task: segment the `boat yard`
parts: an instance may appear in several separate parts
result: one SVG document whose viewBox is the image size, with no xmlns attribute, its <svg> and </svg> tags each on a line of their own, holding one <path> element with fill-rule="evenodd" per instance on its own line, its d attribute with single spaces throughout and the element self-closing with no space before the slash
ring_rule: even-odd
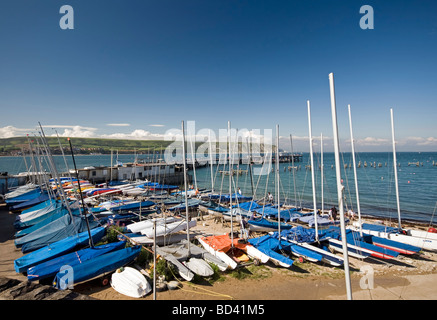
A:
<svg viewBox="0 0 437 320">
<path fill-rule="evenodd" d="M 221 280 L 210 283 L 206 281 L 189 282 L 179 276 L 175 277 L 178 289 L 161 291 L 157 292 L 157 299 L 161 300 L 226 299 L 252 300 L 265 299 L 279 300 L 290 299 L 309 300 L 318 299 L 344 299 L 344 270 L 340 267 L 333 267 L 323 263 L 299 262 L 298 260 L 289 268 L 282 268 L 270 262 L 259 266 L 250 263 L 235 270 L 221 272 Z M 391 260 L 350 258 L 354 299 L 434 299 L 428 292 L 437 281 L 436 252 L 425 251 L 415 257 L 402 256 Z M 13 261 L 23 255 L 20 250 L 16 249 L 13 240 L 14 229 L 12 225 L 16 215 L 9 212 L 3 203 L 0 208 L 2 242 L 0 248 L 2 260 L 0 273 L 1 277 L 16 279 L 27 284 L 27 277 L 20 273 L 16 273 L 13 267 Z M 190 228 L 190 232 L 197 235 L 219 235 L 228 234 L 231 230 L 230 223 L 199 211 L 194 218 L 197 222 L 194 227 Z M 116 291 L 109 285 L 103 286 L 99 280 L 93 280 L 76 286 L 74 292 L 85 295 L 91 298 L 108 300 L 133 299 Z M 371 290 L 360 289 L 360 283 L 366 266 L 373 269 L 375 277 L 374 282 L 375 288 Z M 139 299 L 152 300 L 152 293 Z M 152 280 L 148 274 L 147 278 L 152 285 Z M 238 228 L 238 224 L 234 223 L 234 228 Z M 40 294 L 39 299 L 46 297 Z M 426 230 L 423 224 L 420 228 Z M 65 293 L 62 297 L 68 297 Z M 424 288 L 423 283 L 427 284 Z"/>
</svg>

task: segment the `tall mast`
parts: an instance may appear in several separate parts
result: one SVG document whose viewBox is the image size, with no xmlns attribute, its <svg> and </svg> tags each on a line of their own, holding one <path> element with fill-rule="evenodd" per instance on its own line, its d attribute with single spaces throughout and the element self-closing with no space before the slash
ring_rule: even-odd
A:
<svg viewBox="0 0 437 320">
<path fill-rule="evenodd" d="M 310 106 L 310 102 L 308 99 L 307 101 L 308 116 L 309 132 L 310 151 L 311 167 L 312 184 L 313 202 L 314 213 L 315 233 L 316 241 L 318 241 L 318 232 L 317 213 L 316 195 L 315 180 L 315 174 L 313 157 L 312 136 L 311 117 Z"/>
<path fill-rule="evenodd" d="M 338 202 L 339 206 L 340 216 L 341 232 L 343 252 L 344 262 L 345 276 L 347 296 L 348 300 L 352 300 L 352 296 L 350 276 L 348 255 L 345 224 L 344 218 L 343 197 L 343 188 L 344 188 L 341 184 L 341 177 L 339 149 L 339 143 L 337 121 L 335 96 L 334 79 L 333 73 L 329 73 L 330 90 L 331 108 L 333 133 L 335 156 L 336 177 L 337 185 Z"/>
<path fill-rule="evenodd" d="M 290 133 L 290 140 L 291 150 L 292 168 L 293 184 L 294 194 L 294 198 L 295 206 L 297 209 L 297 201 L 296 184 L 295 174 L 294 161 L 294 154 L 293 149 L 292 136 Z"/>
<path fill-rule="evenodd" d="M 211 130 L 209 130 L 209 145 L 210 161 L 210 165 L 211 183 L 212 188 L 211 190 L 212 194 L 214 191 L 214 185 L 213 168 L 213 156 L 212 147 L 211 134 Z M 215 156 L 215 151 L 214 154 Z"/>
<path fill-rule="evenodd" d="M 359 197 L 359 192 L 357 179 L 356 164 L 355 155 L 354 142 L 352 126 L 351 111 L 350 105 L 348 105 L 349 120 L 350 126 L 351 148 L 352 146 L 352 156 L 354 172 L 355 185 L 356 195 L 357 207 L 359 223 L 360 233 L 361 238 L 363 235 L 362 230 L 361 219 L 361 215 Z"/>
<path fill-rule="evenodd" d="M 229 185 L 230 203 L 230 207 L 231 227 L 231 244 L 232 248 L 234 247 L 233 240 L 233 222 L 232 203 L 232 177 L 231 158 L 231 125 L 229 120 L 228 123 L 228 138 L 229 158 Z"/>
<path fill-rule="evenodd" d="M 191 157 L 193 166 L 194 184 L 195 190 L 199 189 L 198 188 L 197 184 L 196 167 L 196 158 L 193 145 L 193 136 L 192 138 L 193 133 L 190 129 L 189 135 L 190 141 Z"/>
<path fill-rule="evenodd" d="M 390 109 L 391 119 L 392 136 L 393 152 L 393 160 L 394 170 L 395 180 L 396 198 L 397 202 L 398 220 L 398 226 L 400 230 L 401 228 L 401 218 L 400 209 L 399 192 L 398 185 L 397 166 L 395 142 L 394 120 L 393 114 L 393 110 L 392 108 Z"/>
<path fill-rule="evenodd" d="M 323 153 L 324 155 L 323 148 L 323 134 L 321 133 L 320 141 L 321 145 L 321 211 L 323 214 L 324 210 L 324 164 Z"/>
<path fill-rule="evenodd" d="M 183 159 L 184 179 L 185 198 L 186 214 L 187 231 L 188 251 L 188 256 L 190 256 L 190 245 L 189 226 L 189 218 L 188 201 L 187 188 L 188 190 L 187 183 L 186 162 L 185 140 L 185 134 L 184 121 L 182 121 L 182 147 Z"/>
<path fill-rule="evenodd" d="M 281 227 L 280 210 L 280 193 L 279 174 L 279 125 L 276 125 L 276 155 L 275 159 L 276 171 L 276 182 L 277 192 L 276 190 L 277 196 L 278 216 L 278 230 L 279 242 L 281 238 L 281 230 L 280 225 Z"/>
<path fill-rule="evenodd" d="M 58 171 L 54 163 L 53 157 L 48 143 L 46 139 L 45 134 L 40 123 L 39 122 L 39 126 L 41 130 L 40 135 L 41 133 L 41 139 L 44 146 L 47 157 L 48 162 L 57 185 L 57 190 L 72 219 L 73 224 L 75 222 L 74 221 L 69 202 L 63 188 Z"/>
<path fill-rule="evenodd" d="M 86 210 L 87 208 L 84 202 L 82 191 L 80 186 L 80 182 L 76 165 L 72 144 L 70 138 L 66 139 L 69 141 L 70 149 L 72 156 L 73 163 L 77 181 L 78 185 L 78 188 L 82 205 L 83 209 L 83 215 L 85 219 L 87 227 L 89 238 L 89 242 L 91 247 L 93 248 L 94 246 L 93 240 L 91 235 L 89 223 Z"/>
</svg>

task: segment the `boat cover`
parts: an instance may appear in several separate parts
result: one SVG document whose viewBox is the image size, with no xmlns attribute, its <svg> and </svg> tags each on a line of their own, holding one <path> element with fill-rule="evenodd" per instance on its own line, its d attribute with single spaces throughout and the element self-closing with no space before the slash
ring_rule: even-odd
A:
<svg viewBox="0 0 437 320">
<path fill-rule="evenodd" d="M 351 230 L 346 230 L 346 240 L 349 244 L 366 249 L 370 250 L 385 256 L 392 257 L 397 257 L 400 253 L 386 248 L 380 247 L 368 242 L 370 238 L 361 237 L 359 232 L 355 232 Z M 340 228 L 331 226 L 325 231 L 326 235 L 334 239 L 341 240 L 341 235 Z"/>
<path fill-rule="evenodd" d="M 39 249 L 14 260 L 14 267 L 17 273 L 26 272 L 28 268 L 48 260 L 59 256 L 73 250 L 77 247 L 86 245 L 89 241 L 89 235 L 87 231 L 77 234 L 73 235 L 51 244 L 43 247 Z M 94 242 L 98 242 L 105 234 L 106 229 L 103 227 L 98 227 L 91 230 L 91 235 Z"/>
<path fill-rule="evenodd" d="M 51 212 L 42 216 L 35 218 L 35 220 L 32 220 L 28 222 L 21 224 L 19 226 L 23 226 L 30 225 L 26 228 L 22 229 L 14 234 L 16 238 L 24 236 L 33 232 L 64 216 L 65 215 L 69 215 L 68 210 L 65 208 L 58 208 L 56 209 L 55 209 Z M 32 223 L 35 222 L 34 224 Z"/>
<path fill-rule="evenodd" d="M 249 239 L 249 243 L 256 247 L 260 251 L 276 260 L 291 266 L 293 264 L 293 260 L 285 256 L 278 252 L 282 250 L 286 252 L 291 252 L 291 245 L 289 242 L 281 240 L 280 242 L 278 238 L 274 238 L 270 235 L 267 235 L 256 238 Z"/>
<path fill-rule="evenodd" d="M 44 226 L 25 236 L 16 239 L 15 244 L 17 248 L 21 248 L 21 252 L 26 253 L 38 249 L 67 237 L 87 230 L 87 224 L 84 218 L 74 215 L 72 219 L 70 215 L 65 215 L 60 218 Z M 96 227 L 98 223 L 89 219 L 90 228 Z"/>
<path fill-rule="evenodd" d="M 320 226 L 334 225 L 338 225 L 340 224 L 340 220 L 331 221 L 330 219 L 323 217 L 318 216 L 317 219 L 317 225 Z M 314 214 L 312 213 L 309 215 L 308 215 L 298 218 L 299 221 L 305 223 L 306 223 L 310 226 L 308 227 L 314 227 L 315 225 L 315 221 Z M 345 223 L 349 222 L 349 218 L 345 218 Z"/>
<path fill-rule="evenodd" d="M 32 267 L 27 270 L 27 276 L 29 281 L 41 280 L 46 278 L 55 276 L 59 271 L 62 266 L 66 265 L 73 266 L 107 253 L 124 248 L 127 242 L 124 241 L 115 242 L 103 245 L 82 249 L 74 252 L 68 253 L 59 257 L 55 258 L 39 264 Z"/>
<path fill-rule="evenodd" d="M 9 207 L 9 210 L 12 211 L 19 211 L 24 209 L 29 208 L 40 203 L 44 202 L 50 198 L 48 194 L 45 192 L 38 195 L 37 196 L 22 202 Z"/>
<path fill-rule="evenodd" d="M 15 196 L 10 196 L 13 194 L 6 194 L 5 196 L 5 200 L 6 204 L 11 205 L 17 204 L 23 202 L 33 199 L 41 195 L 41 191 L 40 187 L 35 189 L 31 189 Z"/>
<path fill-rule="evenodd" d="M 260 218 L 258 219 L 250 219 L 246 222 L 250 223 L 248 224 L 257 227 L 275 230 L 279 229 L 278 228 L 278 222 L 276 221 L 271 221 L 264 218 Z M 292 225 L 284 223 L 281 222 L 280 226 L 281 230 L 283 230 L 292 228 Z"/>
<path fill-rule="evenodd" d="M 218 212 L 229 212 L 229 208 L 227 208 L 211 200 L 209 201 L 201 201 L 199 204 L 211 210 Z"/>
<path fill-rule="evenodd" d="M 290 209 L 280 210 L 281 221 L 282 220 L 287 222 L 292 221 L 293 221 L 303 216 L 302 215 L 302 214 L 297 211 L 297 210 L 293 208 L 294 209 Z M 263 206 L 265 207 L 259 206 L 261 207 L 256 209 L 252 211 L 254 211 L 258 213 L 271 218 L 276 218 L 277 220 L 278 214 L 278 208 L 273 206 Z"/>
<path fill-rule="evenodd" d="M 17 229 L 20 229 L 34 225 L 41 221 L 58 212 L 62 211 L 62 207 L 60 203 L 56 202 L 52 202 L 54 203 L 49 204 L 42 208 L 23 214 L 23 213 L 17 216 L 13 226 Z"/>
<path fill-rule="evenodd" d="M 249 211 L 253 211 L 259 208 L 262 208 L 262 205 L 260 205 L 254 201 L 247 201 L 249 202 L 244 202 L 240 204 L 232 206 L 235 207 L 233 208 L 238 207 L 245 210 Z"/>
<path fill-rule="evenodd" d="M 141 250 L 141 246 L 135 246 L 133 247 L 129 247 L 104 254 L 79 264 L 73 265 L 72 268 L 72 275 L 73 277 L 72 282 L 67 285 L 71 285 L 87 281 L 92 279 L 114 271 L 119 268 L 133 261 L 139 254 Z M 58 289 L 66 289 L 63 286 L 70 270 L 66 269 L 65 271 L 59 272 L 56 275 L 52 285 Z"/>
<path fill-rule="evenodd" d="M 185 205 L 185 200 L 178 205 L 175 206 L 168 209 L 170 211 L 180 211 L 185 210 L 186 206 Z M 201 200 L 197 199 L 188 199 L 188 207 L 197 207 L 199 204 Z"/>
<path fill-rule="evenodd" d="M 129 203 L 118 206 L 115 206 L 108 209 L 113 212 L 118 212 L 124 210 L 130 210 L 142 208 L 146 208 L 155 205 L 155 202 L 147 200 L 148 201 L 143 201 L 139 202 L 139 201 Z"/>
</svg>

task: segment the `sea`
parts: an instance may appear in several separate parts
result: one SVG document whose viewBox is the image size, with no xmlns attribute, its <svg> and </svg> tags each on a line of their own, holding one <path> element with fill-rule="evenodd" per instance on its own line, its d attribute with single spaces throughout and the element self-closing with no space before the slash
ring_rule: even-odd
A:
<svg viewBox="0 0 437 320">
<path fill-rule="evenodd" d="M 436 221 L 435 214 L 437 203 L 437 152 L 396 152 L 399 199 L 399 203 L 402 221 L 417 221 L 430 224 Z M 355 154 L 357 166 L 356 170 L 361 215 L 375 217 L 396 222 L 398 218 L 395 171 L 392 152 L 363 152 Z M 280 202 L 302 207 L 313 208 L 313 187 L 309 153 L 302 153 L 301 162 L 294 162 L 294 170 L 291 162 L 279 164 Z M 241 189 L 243 195 L 252 196 L 256 199 L 266 198 L 269 191 L 276 197 L 276 188 L 274 162 L 269 170 L 261 170 L 261 165 L 250 166 L 246 164 L 234 165 L 232 169 L 240 169 L 241 173 L 232 176 L 232 190 Z M 321 170 L 322 160 L 320 154 L 314 154 L 314 180 L 316 199 L 316 208 L 325 210 L 338 205 L 337 185 L 334 153 L 323 153 L 323 170 Z M 188 172 L 199 189 L 212 189 L 223 194 L 229 194 L 229 176 L 222 172 L 230 170 L 226 165 L 217 164 L 212 166 L 199 167 Z M 341 153 L 340 157 L 341 165 L 341 181 L 343 188 L 344 209 L 358 212 L 354 173 L 351 153 Z M 26 171 L 26 164 L 23 157 L 6 157 L 0 157 L 0 173 L 16 174 Z M 111 155 L 102 155 L 75 155 L 76 168 L 92 166 L 109 166 L 111 162 Z M 71 157 L 53 156 L 58 172 L 66 172 L 74 167 Z M 119 154 L 117 160 L 123 163 L 134 162 L 135 158 L 143 160 L 151 159 L 157 155 Z M 25 161 L 30 165 L 30 158 Z"/>
</svg>

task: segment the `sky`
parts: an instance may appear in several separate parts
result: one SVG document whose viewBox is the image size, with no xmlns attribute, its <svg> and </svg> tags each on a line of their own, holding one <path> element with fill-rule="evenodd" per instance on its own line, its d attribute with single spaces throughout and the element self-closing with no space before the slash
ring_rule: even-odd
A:
<svg viewBox="0 0 437 320">
<path fill-rule="evenodd" d="M 311 123 L 314 149 L 320 148 L 320 134 L 324 136 L 324 151 L 333 151 L 333 132 L 328 74 L 334 74 L 339 140 L 343 151 L 350 151 L 350 129 L 347 105 L 351 105 L 355 151 L 390 151 L 392 147 L 390 108 L 393 108 L 397 151 L 437 151 L 437 18 L 437 3 L 432 0 L 413 1 L 323 0 L 294 1 L 288 0 L 147 0 L 107 1 L 49 0 L 41 1 L 7 0 L 0 3 L 0 138 L 33 134 L 40 122 L 47 135 L 139 139 L 171 139 L 173 131 L 181 129 L 181 121 L 195 121 L 195 132 L 206 128 L 218 135 L 220 129 L 227 129 L 229 120 L 234 129 L 262 132 L 279 127 L 282 148 L 289 149 L 291 134 L 294 151 L 309 151 L 308 99 L 311 106 Z M 73 8 L 73 29 L 61 29 L 60 22 L 67 12 L 59 13 L 63 4 Z M 360 22 L 368 12 L 360 13 L 360 8 L 365 5 L 373 7 L 373 29 L 361 29 Z"/>
</svg>

